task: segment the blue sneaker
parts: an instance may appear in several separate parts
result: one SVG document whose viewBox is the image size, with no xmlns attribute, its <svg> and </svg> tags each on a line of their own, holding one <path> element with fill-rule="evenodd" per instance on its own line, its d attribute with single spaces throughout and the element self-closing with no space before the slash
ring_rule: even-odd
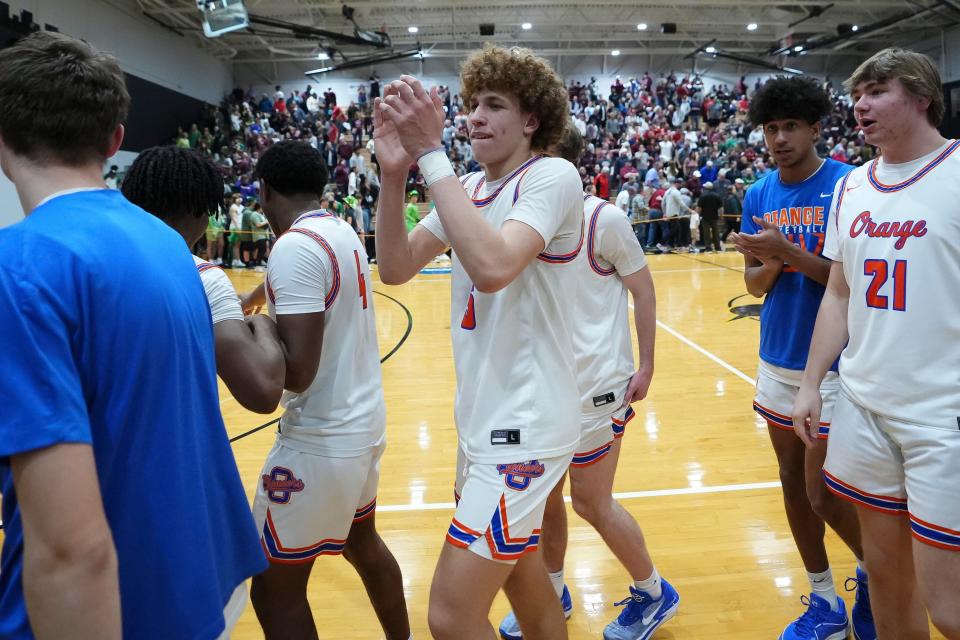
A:
<svg viewBox="0 0 960 640">
<path fill-rule="evenodd" d="M 801 602 L 809 607 L 796 621 L 786 627 L 778 640 L 845 640 L 848 636 L 848 630 L 849 624 L 843 600 L 838 597 L 839 611 L 833 612 L 828 601 L 812 592 L 809 599 L 805 596 L 801 596 Z"/>
<path fill-rule="evenodd" d="M 845 585 L 847 591 L 856 591 L 856 600 L 851 612 L 851 621 L 854 638 L 858 640 L 876 640 L 877 636 L 872 615 L 868 589 L 867 576 L 858 566 L 856 572 L 856 577 L 847 579 Z"/>
<path fill-rule="evenodd" d="M 630 586 L 630 597 L 616 604 L 616 606 L 626 605 L 616 620 L 607 625 L 604 631 L 604 640 L 646 640 L 652 636 L 656 630 L 677 613 L 680 600 L 678 593 L 666 580 L 661 580 L 662 593 L 660 598 L 655 600 L 647 593 Z"/>
<path fill-rule="evenodd" d="M 522 640 L 522 634 L 515 616 L 511 610 L 504 618 L 499 627 L 499 631 L 500 635 L 503 640 Z M 565 584 L 563 590 L 561 597 L 561 603 L 565 619 L 569 619 L 572 614 L 573 608 L 572 599 L 568 589 Z"/>
</svg>

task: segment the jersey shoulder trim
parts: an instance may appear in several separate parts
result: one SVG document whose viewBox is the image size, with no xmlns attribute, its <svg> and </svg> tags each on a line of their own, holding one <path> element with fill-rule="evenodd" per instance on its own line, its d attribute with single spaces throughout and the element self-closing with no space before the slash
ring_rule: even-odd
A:
<svg viewBox="0 0 960 640">
<path fill-rule="evenodd" d="M 587 238 L 587 251 L 588 261 L 592 270 L 600 276 L 612 276 L 616 271 L 615 267 L 608 269 L 604 269 L 600 264 L 595 255 L 595 247 L 596 231 L 601 211 L 610 204 L 606 201 L 600 200 L 599 204 L 596 205 L 590 215 L 590 220 Z"/>
<path fill-rule="evenodd" d="M 329 310 L 338 295 L 340 287 L 340 272 L 338 263 L 335 252 L 325 238 L 319 234 L 311 230 L 300 227 L 291 228 L 285 233 L 296 233 L 304 235 L 312 239 L 320 245 L 322 249 L 326 252 L 331 261 L 333 271 L 332 274 L 332 284 L 330 289 L 325 296 L 325 307 Z"/>
<path fill-rule="evenodd" d="M 907 180 L 892 185 L 888 185 L 880 181 L 876 173 L 876 168 L 880 158 L 873 159 L 869 165 L 868 174 L 868 180 L 871 186 L 876 190 L 882 193 L 890 193 L 902 190 L 916 183 L 938 166 L 958 148 L 960 148 L 960 140 L 954 140 L 950 145 Z"/>
</svg>

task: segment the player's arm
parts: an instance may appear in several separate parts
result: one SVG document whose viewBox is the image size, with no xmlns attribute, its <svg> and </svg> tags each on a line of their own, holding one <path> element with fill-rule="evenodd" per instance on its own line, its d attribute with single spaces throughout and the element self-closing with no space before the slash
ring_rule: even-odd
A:
<svg viewBox="0 0 960 640">
<path fill-rule="evenodd" d="M 822 402 L 819 390 L 821 382 L 848 342 L 849 334 L 847 322 L 850 291 L 843 270 L 843 262 L 832 262 L 829 279 L 818 313 L 806 365 L 793 410 L 794 429 L 809 447 L 815 442 L 818 430 Z"/>
<path fill-rule="evenodd" d="M 789 240 L 780 230 L 778 226 L 761 217 L 752 217 L 753 222 L 757 225 L 757 233 L 750 235 L 740 234 L 741 243 L 754 255 L 761 260 L 775 258 L 795 268 L 806 276 L 826 286 L 830 271 L 830 261 L 803 248 Z"/>
<path fill-rule="evenodd" d="M 296 314 L 278 314 L 276 323 L 285 358 L 284 388 L 296 393 L 301 393 L 307 390 L 316 376 L 322 351 L 324 328 L 324 311 L 319 312 Z"/>
<path fill-rule="evenodd" d="M 744 252 L 744 281 L 748 292 L 755 297 L 761 297 L 768 293 L 774 286 L 783 268 L 783 261 L 776 258 L 768 258 L 761 260 L 750 254 Z M 730 241 L 743 253 L 737 242 L 739 238 L 735 239 L 731 235 Z"/>
<path fill-rule="evenodd" d="M 23 591 L 32 631 L 38 640 L 68 638 L 98 640 L 121 639 L 121 620 L 117 557 L 110 529 L 104 513 L 92 448 L 89 444 L 67 443 L 13 455 L 10 460 L 23 526 Z"/>
<path fill-rule="evenodd" d="M 452 170 L 450 175 L 431 183 L 430 190 L 446 236 L 477 290 L 486 293 L 492 293 L 506 287 L 545 248 L 546 242 L 539 232 L 523 222 L 508 219 L 499 230 L 492 227 L 470 200 Z M 390 85 L 385 92 L 383 100 L 377 104 L 381 123 L 390 121 L 397 134 L 397 141 L 409 151 L 415 149 L 418 154 L 441 148 L 440 137 L 444 113 L 435 87 L 427 94 L 420 82 L 411 76 L 402 76 L 401 81 Z M 393 188 L 399 196 L 394 206 L 399 207 L 403 189 Z M 395 223 L 399 229 L 402 220 L 397 219 Z M 408 270 L 413 266 L 409 261 L 406 265 Z"/>
<path fill-rule="evenodd" d="M 654 359 L 656 324 L 656 294 L 649 267 L 644 268 L 621 279 L 632 296 L 634 308 L 634 320 L 638 341 L 638 368 L 632 377 L 625 395 L 625 404 L 643 400 L 647 395 L 654 371 Z"/>
<path fill-rule="evenodd" d="M 750 203 L 746 201 L 741 222 L 741 231 L 729 234 L 728 239 L 744 257 L 744 281 L 748 292 L 755 297 L 762 297 L 773 288 L 783 268 L 783 260 L 771 255 L 764 255 L 760 257 L 755 253 L 756 243 L 756 221 L 762 219 L 750 214 Z M 777 234 L 783 237 L 777 229 Z"/>
<path fill-rule="evenodd" d="M 410 162 L 396 136 L 392 123 L 384 122 L 377 110 L 375 114 L 375 136 L 378 160 L 381 164 L 381 189 L 376 218 L 376 232 L 375 237 L 379 277 L 384 284 L 393 285 L 403 284 L 412 278 L 428 263 L 446 249 L 446 244 L 420 224 L 408 233 L 406 228 L 404 206 L 404 193 L 407 172 Z"/>
<path fill-rule="evenodd" d="M 500 230 L 494 229 L 472 203 L 456 177 L 451 176 L 435 183 L 431 188 L 436 208 L 452 247 L 477 290 L 483 293 L 493 293 L 509 285 L 532 260 L 545 249 L 546 244 L 543 237 L 532 227 L 523 222 L 512 220 L 505 221 Z"/>
<path fill-rule="evenodd" d="M 260 413 L 271 413 L 277 408 L 283 391 L 285 379 L 285 360 L 276 324 L 268 316 L 256 314 L 248 316 L 245 320 L 233 319 L 221 321 L 214 325 L 215 349 L 218 374 L 224 381 L 233 397 L 248 410 Z"/>
</svg>

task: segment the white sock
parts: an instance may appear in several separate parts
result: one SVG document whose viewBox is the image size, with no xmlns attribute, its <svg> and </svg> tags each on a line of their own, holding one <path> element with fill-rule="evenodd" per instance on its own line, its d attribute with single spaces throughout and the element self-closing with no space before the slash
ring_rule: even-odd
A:
<svg viewBox="0 0 960 640">
<path fill-rule="evenodd" d="M 832 611 L 839 611 L 838 598 L 832 576 L 832 570 L 828 568 L 826 571 L 819 573 L 807 573 L 812 592 L 827 601 L 830 605 Z"/>
<path fill-rule="evenodd" d="M 635 581 L 634 586 L 635 588 L 648 594 L 655 600 L 660 599 L 662 592 L 661 578 L 655 566 L 652 573 L 647 579 L 640 581 Z"/>
<path fill-rule="evenodd" d="M 549 577 L 552 585 L 557 594 L 558 598 L 562 597 L 564 586 L 564 570 L 562 569 L 557 572 L 548 572 Z"/>
</svg>

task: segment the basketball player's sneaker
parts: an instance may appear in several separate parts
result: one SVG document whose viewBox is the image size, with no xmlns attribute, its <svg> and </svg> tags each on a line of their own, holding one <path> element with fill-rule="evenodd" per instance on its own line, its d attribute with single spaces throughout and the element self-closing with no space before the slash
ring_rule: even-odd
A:
<svg viewBox="0 0 960 640">
<path fill-rule="evenodd" d="M 855 578 L 848 578 L 845 584 L 847 591 L 856 591 L 856 599 L 850 615 L 854 638 L 858 640 L 876 640 L 877 637 L 870 604 L 867 580 L 867 575 L 857 566 Z"/>
<path fill-rule="evenodd" d="M 809 598 L 801 595 L 801 602 L 809 607 L 796 621 L 786 627 L 778 640 L 845 640 L 848 636 L 849 623 L 843 599 L 837 598 L 839 608 L 836 612 L 832 610 L 828 601 L 812 592 Z"/>
<path fill-rule="evenodd" d="M 503 640 L 522 640 L 522 634 L 515 616 L 511 610 L 504 618 L 499 627 L 499 631 L 500 635 Z M 563 590 L 561 597 L 561 602 L 565 619 L 569 619 L 573 611 L 572 598 L 565 584 Z"/>
<path fill-rule="evenodd" d="M 646 592 L 630 587 L 630 597 L 616 604 L 616 606 L 626 605 L 616 620 L 607 625 L 603 633 L 604 640 L 648 640 L 660 626 L 676 615 L 680 600 L 678 593 L 666 580 L 661 579 L 662 593 L 660 599 L 654 599 Z"/>
</svg>

